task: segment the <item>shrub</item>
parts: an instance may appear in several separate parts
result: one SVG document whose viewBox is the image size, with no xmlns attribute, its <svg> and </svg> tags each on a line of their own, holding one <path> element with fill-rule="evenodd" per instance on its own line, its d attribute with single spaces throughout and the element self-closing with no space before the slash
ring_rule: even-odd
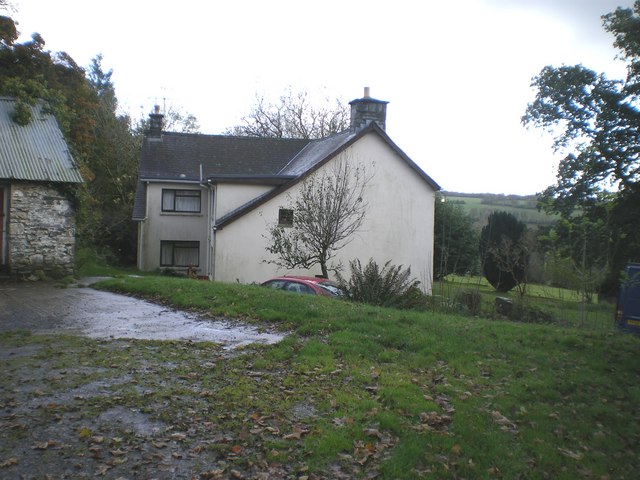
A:
<svg viewBox="0 0 640 480">
<path fill-rule="evenodd" d="M 374 260 L 370 259 L 367 265 L 363 268 L 359 259 L 349 261 L 351 276 L 348 282 L 339 274 L 337 275 L 340 286 L 345 293 L 348 299 L 379 306 L 389 306 L 405 308 L 413 308 L 418 302 L 416 292 L 419 292 L 418 286 L 419 282 L 411 277 L 410 268 L 402 270 L 402 265 L 397 266 L 391 265 L 388 260 L 381 269 Z"/>
<path fill-rule="evenodd" d="M 481 310 L 481 296 L 478 291 L 466 290 L 461 290 L 456 293 L 456 302 L 461 305 L 472 315 L 476 316 L 480 314 Z"/>
</svg>

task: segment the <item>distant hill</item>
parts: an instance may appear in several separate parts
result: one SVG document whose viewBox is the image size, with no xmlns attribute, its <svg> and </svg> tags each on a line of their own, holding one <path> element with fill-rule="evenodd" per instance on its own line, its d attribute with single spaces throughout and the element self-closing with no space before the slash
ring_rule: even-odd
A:
<svg viewBox="0 0 640 480">
<path fill-rule="evenodd" d="M 489 215 L 495 211 L 505 211 L 512 214 L 520 221 L 524 223 L 529 227 L 547 226 L 552 224 L 560 218 L 556 215 L 549 215 L 542 211 L 538 211 L 537 206 L 537 195 L 512 195 L 481 193 L 441 192 L 447 202 L 451 202 L 459 205 L 470 215 L 476 228 L 481 229 L 487 222 Z"/>
</svg>

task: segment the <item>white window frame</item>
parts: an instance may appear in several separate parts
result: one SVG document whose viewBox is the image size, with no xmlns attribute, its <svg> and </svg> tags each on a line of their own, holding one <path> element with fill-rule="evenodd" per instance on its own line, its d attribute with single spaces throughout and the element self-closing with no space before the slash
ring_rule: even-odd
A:
<svg viewBox="0 0 640 480">
<path fill-rule="evenodd" d="M 185 241 L 165 240 L 161 240 L 160 245 L 160 267 L 199 267 L 200 251 L 200 241 Z M 177 253 L 176 249 L 181 250 L 193 249 L 196 251 L 195 262 L 186 262 L 180 263 L 180 261 L 176 262 Z M 165 262 L 166 253 L 170 253 L 171 258 L 170 263 Z M 165 252 L 165 249 L 170 249 L 170 252 Z"/>
<path fill-rule="evenodd" d="M 180 213 L 184 213 L 197 214 L 201 213 L 202 203 L 202 194 L 201 190 L 193 189 L 171 189 L 163 188 L 161 195 L 161 212 Z M 197 198 L 197 210 L 194 208 L 190 209 L 181 207 L 180 199 L 194 199 Z"/>
</svg>

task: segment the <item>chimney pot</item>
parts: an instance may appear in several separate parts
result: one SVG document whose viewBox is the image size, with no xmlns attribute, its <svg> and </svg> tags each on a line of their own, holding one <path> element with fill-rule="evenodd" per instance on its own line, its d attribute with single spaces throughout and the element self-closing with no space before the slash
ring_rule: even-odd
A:
<svg viewBox="0 0 640 480">
<path fill-rule="evenodd" d="M 365 88 L 364 86 L 364 98 L 370 98 L 370 87 L 366 86 Z"/>
</svg>

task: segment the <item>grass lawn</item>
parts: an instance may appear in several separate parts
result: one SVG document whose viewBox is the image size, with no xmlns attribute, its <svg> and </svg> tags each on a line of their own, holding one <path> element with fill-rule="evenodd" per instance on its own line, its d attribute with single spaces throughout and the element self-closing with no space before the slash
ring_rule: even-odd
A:
<svg viewBox="0 0 640 480">
<path fill-rule="evenodd" d="M 194 478 L 285 478 L 310 479 L 361 478 L 405 479 L 426 478 L 466 478 L 633 479 L 640 469 L 640 338 L 607 330 L 578 329 L 562 325 L 524 324 L 439 313 L 384 309 L 325 298 L 298 295 L 257 287 L 152 276 L 141 278 L 118 278 L 101 283 L 100 287 L 215 316 L 221 315 L 291 332 L 279 345 L 247 347 L 241 354 L 223 356 L 214 344 L 130 341 L 125 344 L 5 333 L 0 339 L 3 350 L 17 344 L 39 346 L 43 362 L 58 362 L 61 369 L 78 364 L 110 376 L 126 375 L 131 381 L 112 387 L 108 398 L 86 395 L 75 415 L 97 415 L 117 398 L 118 405 L 142 411 L 155 423 L 171 426 L 164 447 L 173 451 L 175 462 L 190 460 L 184 471 Z M 117 452 L 144 451 L 143 438 L 122 433 Z M 16 370 L 20 358 L 10 358 L 5 376 Z M 0 465 L 12 453 L 0 446 Z M 101 432 L 86 432 L 89 439 Z M 135 464 L 142 473 L 146 466 Z"/>
</svg>

